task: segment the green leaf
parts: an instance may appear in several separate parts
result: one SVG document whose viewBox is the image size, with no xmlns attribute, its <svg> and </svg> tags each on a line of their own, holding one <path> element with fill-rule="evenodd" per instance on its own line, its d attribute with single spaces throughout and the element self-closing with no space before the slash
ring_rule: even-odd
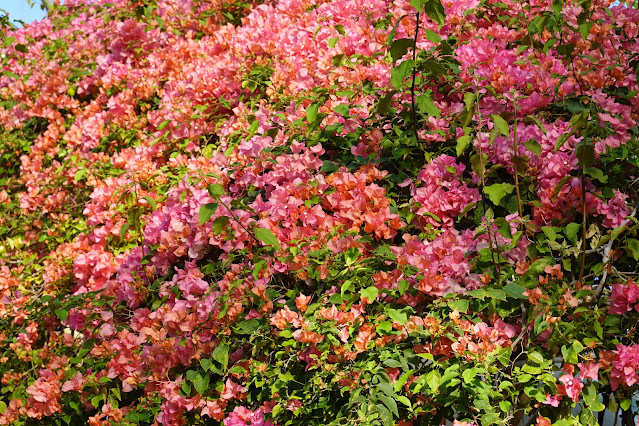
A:
<svg viewBox="0 0 639 426">
<path fill-rule="evenodd" d="M 285 409 L 284 408 L 282 405 L 283 404 L 276 404 L 272 409 L 271 416 L 274 418 L 281 412 Z"/>
<path fill-rule="evenodd" d="M 483 153 L 481 155 L 478 153 L 471 156 L 470 160 L 473 170 L 480 178 L 484 175 L 488 158 L 487 154 Z"/>
<path fill-rule="evenodd" d="M 213 221 L 212 226 L 212 230 L 214 234 L 219 235 L 225 228 L 228 224 L 230 220 L 230 218 L 226 216 L 219 216 Z"/>
<path fill-rule="evenodd" d="M 349 117 L 350 112 L 350 108 L 349 105 L 345 104 L 340 104 L 336 106 L 333 109 L 334 112 L 345 117 Z"/>
<path fill-rule="evenodd" d="M 593 167 L 589 167 L 584 169 L 584 173 L 585 173 L 593 178 L 598 180 L 602 183 L 607 183 L 608 181 L 608 176 L 603 173 L 603 171 L 597 168 Z"/>
<path fill-rule="evenodd" d="M 604 411 L 605 407 L 599 400 L 599 393 L 596 388 L 594 383 L 591 383 L 583 387 L 582 393 L 584 401 L 586 404 L 592 411 L 597 412 Z"/>
<path fill-rule="evenodd" d="M 165 120 L 158 126 L 158 130 L 160 131 L 164 129 L 170 122 L 170 120 L 168 119 L 166 120 Z"/>
<path fill-rule="evenodd" d="M 205 372 L 209 370 L 212 364 L 212 362 L 211 360 L 207 358 L 204 358 L 200 360 L 200 364 L 203 369 Z"/>
<path fill-rule="evenodd" d="M 424 35 L 428 40 L 434 43 L 438 43 L 441 41 L 441 37 L 436 33 L 432 30 L 428 29 L 423 29 Z"/>
<path fill-rule="evenodd" d="M 518 376 L 516 378 L 519 383 L 525 383 L 529 382 L 532 378 L 532 375 L 525 373 L 527 374 L 521 374 Z"/>
<path fill-rule="evenodd" d="M 535 124 L 541 130 L 544 135 L 547 133 L 546 129 L 544 125 L 541 121 L 540 119 L 533 115 L 530 115 L 524 118 L 524 122 L 529 123 L 531 122 Z"/>
<path fill-rule="evenodd" d="M 402 311 L 395 309 L 388 309 L 387 313 L 390 319 L 400 324 L 405 325 L 408 318 L 406 313 Z"/>
<path fill-rule="evenodd" d="M 512 282 L 512 283 L 507 284 L 503 289 L 506 294 L 511 297 L 519 299 L 527 299 L 527 296 L 522 295 L 526 289 L 522 286 L 516 283 Z"/>
<path fill-rule="evenodd" d="M 578 358 L 578 354 L 583 350 L 583 346 L 580 342 L 575 340 L 570 346 L 566 345 L 562 346 L 561 351 L 565 362 L 573 364 L 577 364 L 579 362 Z"/>
<path fill-rule="evenodd" d="M 445 25 L 445 17 L 446 17 L 444 8 L 440 0 L 426 0 L 424 5 L 424 9 L 427 15 L 435 22 L 440 25 Z"/>
<path fill-rule="evenodd" d="M 376 331 L 381 334 L 380 332 L 384 333 L 385 334 L 389 334 L 393 331 L 392 324 L 390 321 L 384 321 L 376 325 Z"/>
<path fill-rule="evenodd" d="M 484 192 L 488 195 L 490 199 L 493 204 L 498 205 L 502 199 L 506 194 L 510 194 L 513 190 L 514 186 L 508 183 L 498 183 L 500 184 L 495 184 L 484 187 Z"/>
<path fill-rule="evenodd" d="M 398 283 L 398 290 L 400 295 L 402 295 L 405 293 L 409 286 L 409 283 L 406 279 L 402 280 Z"/>
<path fill-rule="evenodd" d="M 428 94 L 422 94 L 424 95 L 419 95 L 416 99 L 418 105 L 421 111 L 429 116 L 433 116 L 439 118 L 441 114 L 441 110 L 435 105 L 430 95 Z"/>
<path fill-rule="evenodd" d="M 557 240 L 556 239 L 556 233 L 552 227 L 544 226 L 542 226 L 541 229 L 548 239 L 548 240 L 553 241 Z"/>
<path fill-rule="evenodd" d="M 144 198 L 147 202 L 151 208 L 152 210 L 156 210 L 157 206 L 157 205 L 154 199 L 153 198 L 149 196 L 145 196 Z"/>
<path fill-rule="evenodd" d="M 134 410 L 136 411 L 132 411 L 127 415 L 127 419 L 134 423 L 135 424 L 139 424 L 143 422 L 148 422 L 150 418 L 150 414 L 148 412 L 144 411 L 140 411 Z M 189 391 L 190 393 L 190 388 Z"/>
<path fill-rule="evenodd" d="M 506 221 L 504 217 L 500 217 L 496 219 L 495 219 L 494 223 L 497 227 L 498 225 L 498 230 L 499 234 L 506 238 L 511 239 L 513 237 L 510 225 L 510 222 Z"/>
<path fill-rule="evenodd" d="M 216 211 L 218 207 L 218 203 L 208 203 L 201 206 L 199 212 L 199 216 L 200 224 L 202 225 L 207 222 L 208 222 L 211 217 Z"/>
<path fill-rule="evenodd" d="M 251 334 L 260 328 L 260 324 L 258 320 L 256 319 L 250 319 L 250 320 L 242 322 L 237 325 L 237 332 L 238 334 L 249 335 Z"/>
<path fill-rule="evenodd" d="M 91 398 L 91 405 L 92 403 L 93 407 L 98 408 L 100 407 L 100 402 L 104 399 L 104 395 L 103 394 L 99 394 Z"/>
<path fill-rule="evenodd" d="M 495 126 L 503 136 L 508 137 L 509 135 L 509 126 L 507 122 L 500 116 L 495 114 L 496 115 L 492 115 L 493 122 Z"/>
<path fill-rule="evenodd" d="M 635 260 L 639 260 L 639 242 L 638 240 L 633 238 L 629 238 L 627 242 L 628 243 L 628 247 L 631 252 L 632 255 Z"/>
<path fill-rule="evenodd" d="M 508 348 L 504 348 L 500 349 L 497 351 L 497 355 L 496 357 L 499 362 L 505 367 L 510 365 L 510 360 L 512 353 L 512 348 L 510 347 Z M 501 389 L 501 384 L 500 387 Z"/>
<path fill-rule="evenodd" d="M 475 94 L 472 92 L 467 92 L 465 93 L 464 94 L 464 102 L 465 108 L 463 109 L 470 110 L 471 110 L 474 105 L 475 99 Z"/>
<path fill-rule="evenodd" d="M 617 227 L 612 230 L 610 238 L 612 240 L 614 240 L 622 233 L 628 228 L 627 223 Z"/>
<path fill-rule="evenodd" d="M 437 222 L 441 223 L 442 221 L 442 219 L 438 217 L 438 216 L 431 212 L 424 212 L 424 216 L 430 217 L 431 218 Z M 410 222 L 409 220 L 408 222 Z"/>
<path fill-rule="evenodd" d="M 227 370 L 229 375 L 234 374 L 244 374 L 246 373 L 246 369 L 240 366 L 236 365 Z"/>
<path fill-rule="evenodd" d="M 68 310 L 64 309 L 57 309 L 56 308 L 55 313 L 60 319 L 63 323 L 67 319 L 69 314 Z"/>
<path fill-rule="evenodd" d="M 332 63 L 335 67 L 339 67 L 345 65 L 346 63 L 346 58 L 345 54 L 336 54 L 332 59 Z"/>
<path fill-rule="evenodd" d="M 395 396 L 395 392 L 393 386 L 388 382 L 381 376 L 376 376 L 380 379 L 378 385 L 377 383 L 377 388 L 387 395 L 393 397 Z M 390 360 L 385 360 L 388 361 Z"/>
<path fill-rule="evenodd" d="M 451 382 L 457 383 L 456 381 L 454 382 L 459 375 L 460 364 L 452 364 L 445 370 L 444 374 L 441 379 L 441 383 L 446 383 Z"/>
<path fill-rule="evenodd" d="M 21 76 L 17 74 L 10 71 L 6 71 L 6 70 L 0 73 L 6 76 L 16 80 L 20 80 L 21 78 Z"/>
<path fill-rule="evenodd" d="M 456 148 L 456 153 L 458 157 L 465 151 L 469 144 L 471 140 L 471 136 L 467 134 L 458 138 Z"/>
<path fill-rule="evenodd" d="M 378 394 L 377 396 L 384 404 L 395 416 L 395 417 L 399 417 L 398 409 L 396 401 L 392 398 L 386 395 L 382 394 Z"/>
<path fill-rule="evenodd" d="M 404 60 L 399 66 L 391 68 L 391 82 L 397 90 L 402 90 L 404 80 L 412 73 L 415 63 L 412 59 Z"/>
<path fill-rule="evenodd" d="M 524 146 L 531 152 L 539 156 L 541 153 L 542 148 L 539 142 L 533 139 L 530 139 L 526 142 L 524 142 Z"/>
<path fill-rule="evenodd" d="M 118 401 L 122 401 L 122 395 L 120 392 L 120 388 L 114 387 L 115 388 L 111 388 L 111 393 L 113 396 L 111 397 L 115 397 Z"/>
<path fill-rule="evenodd" d="M 521 369 L 521 371 L 535 375 L 541 374 L 541 368 L 537 366 L 535 366 L 528 364 L 524 364 Z M 526 393 L 530 396 L 533 396 L 530 394 L 530 390 Z M 537 390 L 534 388 L 533 388 L 533 389 Z"/>
<path fill-rule="evenodd" d="M 195 389 L 200 395 L 204 394 L 208 388 L 209 386 L 210 378 L 208 374 L 198 374 L 193 381 L 193 385 Z"/>
<path fill-rule="evenodd" d="M 554 147 L 554 151 L 556 154 L 570 136 L 572 136 L 575 132 L 574 128 L 572 130 L 559 136 L 556 141 Z"/>
<path fill-rule="evenodd" d="M 518 231 L 512 236 L 510 248 L 513 248 L 517 246 L 523 235 L 523 231 Z"/>
<path fill-rule="evenodd" d="M 593 23 L 591 20 L 580 25 L 579 26 L 579 32 L 583 39 L 586 40 L 588 39 Z"/>
<path fill-rule="evenodd" d="M 367 299 L 369 303 L 373 303 L 376 299 L 379 293 L 377 288 L 373 286 L 369 287 L 361 290 L 361 297 Z"/>
<path fill-rule="evenodd" d="M 211 184 L 207 186 L 208 193 L 209 193 L 211 197 L 217 199 L 223 195 L 224 193 L 224 189 L 223 185 L 219 184 Z"/>
<path fill-rule="evenodd" d="M 225 344 L 218 345 L 215 349 L 212 354 L 214 360 L 218 362 L 222 366 L 222 370 L 226 369 L 228 365 L 230 348 L 228 344 L 224 343 Z"/>
<path fill-rule="evenodd" d="M 449 300 L 448 305 L 451 309 L 464 313 L 468 311 L 468 309 L 469 305 L 468 300 L 461 299 L 463 300 L 450 301 Z"/>
<path fill-rule="evenodd" d="M 479 299 L 483 301 L 485 299 L 486 295 L 485 291 L 482 289 L 476 289 L 466 293 L 469 296 Z"/>
<path fill-rule="evenodd" d="M 409 377 L 413 374 L 414 370 L 409 370 L 411 371 L 406 372 L 396 380 L 393 386 L 395 393 L 399 392 L 407 381 Z M 407 405 L 410 406 L 410 404 Z"/>
<path fill-rule="evenodd" d="M 92 350 L 92 349 L 97 341 L 97 339 L 88 339 L 83 345 L 79 352 L 78 353 L 78 357 L 83 357 Z"/>
<path fill-rule="evenodd" d="M 462 377 L 465 383 L 469 383 L 474 379 L 477 374 L 477 370 L 474 368 L 469 368 L 465 370 L 464 370 L 462 374 Z"/>
<path fill-rule="evenodd" d="M 595 156 L 594 145 L 587 143 L 582 142 L 577 145 L 576 150 L 576 155 L 582 168 L 587 169 L 593 165 L 595 160 Z"/>
<path fill-rule="evenodd" d="M 318 115 L 319 104 L 315 103 L 313 104 L 309 105 L 306 110 L 306 117 L 309 123 L 311 123 L 315 121 Z"/>
<path fill-rule="evenodd" d="M 382 421 L 384 426 L 392 426 L 393 424 L 393 416 L 387 408 L 382 404 L 377 404 L 374 408 L 380 415 Z M 377 421 L 376 424 L 378 424 Z"/>
<path fill-rule="evenodd" d="M 571 242 L 576 243 L 577 239 L 577 234 L 579 230 L 581 225 L 578 223 L 574 223 L 574 222 L 567 225 L 566 224 L 565 230 L 565 234 L 566 236 Z"/>
<path fill-rule="evenodd" d="M 354 285 L 351 280 L 347 280 L 342 284 L 340 294 L 343 295 L 348 291 L 349 292 L 353 292 L 355 288 Z"/>
<path fill-rule="evenodd" d="M 274 246 L 277 249 L 279 249 L 279 243 L 277 238 L 274 233 L 270 230 L 265 228 L 257 228 L 255 231 L 255 237 L 260 241 L 266 245 Z"/>
<path fill-rule="evenodd" d="M 209 159 L 213 156 L 214 150 L 215 148 L 213 144 L 209 144 L 202 148 L 201 153 L 205 158 Z"/>
<path fill-rule="evenodd" d="M 346 249 L 345 256 L 346 266 L 349 266 L 353 264 L 359 259 L 361 254 L 360 250 L 354 247 L 352 247 L 347 250 Z"/>
<path fill-rule="evenodd" d="M 319 172 L 324 173 L 330 173 L 335 171 L 338 170 L 338 166 L 333 162 L 329 160 L 324 160 Z"/>
<path fill-rule="evenodd" d="M 486 297 L 504 301 L 506 300 L 506 294 L 503 290 L 499 289 L 491 288 L 485 288 Z"/>
<path fill-rule="evenodd" d="M 579 417 L 579 424 L 584 425 L 598 425 L 599 423 L 597 419 L 593 413 L 594 410 L 588 409 L 583 409 L 580 414 Z"/>
<path fill-rule="evenodd" d="M 396 397 L 397 401 L 398 401 L 405 405 L 410 409 L 411 409 L 412 405 L 409 399 L 406 397 L 402 395 L 397 395 Z"/>
<path fill-rule="evenodd" d="M 400 39 L 397 39 L 392 42 L 389 50 L 393 64 L 398 60 L 402 58 L 408 51 L 408 50 L 414 46 L 414 39 L 408 38 L 404 38 Z"/>
<path fill-rule="evenodd" d="M 75 182 L 79 182 L 80 181 L 86 177 L 86 169 L 79 169 L 75 172 L 74 176 L 74 180 Z"/>
<path fill-rule="evenodd" d="M 528 359 L 534 362 L 539 365 L 541 365 L 543 362 L 544 364 L 544 357 L 540 353 L 535 351 L 528 354 Z"/>
<path fill-rule="evenodd" d="M 427 375 L 426 377 L 426 381 L 432 393 L 437 393 L 438 390 L 441 383 L 441 377 L 440 373 L 436 370 L 431 370 Z"/>
<path fill-rule="evenodd" d="M 494 412 L 486 412 L 488 413 L 482 415 L 481 418 L 481 424 L 485 425 L 496 424 L 497 424 L 500 417 L 498 413 Z"/>
<path fill-rule="evenodd" d="M 416 356 L 418 356 L 418 357 L 432 361 L 434 360 L 434 356 L 432 354 L 428 353 L 417 353 Z"/>
<path fill-rule="evenodd" d="M 266 263 L 266 260 L 264 259 L 260 259 L 259 261 L 254 264 L 254 266 L 252 274 L 255 279 L 256 279 L 259 277 L 259 273 L 262 269 Z"/>
<path fill-rule="evenodd" d="M 621 408 L 623 411 L 627 411 L 629 408 L 631 404 L 631 399 L 622 399 L 619 404 Z"/>
<path fill-rule="evenodd" d="M 386 114 L 390 112 L 391 110 L 391 105 L 393 97 L 396 92 L 397 91 L 392 91 L 379 98 L 377 105 L 377 111 L 381 114 Z"/>
</svg>

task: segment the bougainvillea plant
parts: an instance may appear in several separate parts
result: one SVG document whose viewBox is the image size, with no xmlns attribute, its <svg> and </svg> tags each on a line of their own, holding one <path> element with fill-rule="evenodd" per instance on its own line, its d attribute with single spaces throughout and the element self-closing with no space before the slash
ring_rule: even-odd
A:
<svg viewBox="0 0 639 426">
<path fill-rule="evenodd" d="M 638 269 L 639 135 L 639 10 L 607 0 L 67 0 L 51 5 L 47 19 L 19 28 L 2 19 L 0 96 L 0 425 L 400 425 L 595 425 L 611 414 L 623 425 L 635 424 L 632 398 L 639 388 L 639 298 Z"/>
</svg>

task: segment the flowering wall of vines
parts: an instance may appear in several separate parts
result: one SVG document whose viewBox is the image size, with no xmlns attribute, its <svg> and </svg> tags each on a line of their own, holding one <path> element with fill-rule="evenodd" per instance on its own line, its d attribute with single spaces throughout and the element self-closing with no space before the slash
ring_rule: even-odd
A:
<svg viewBox="0 0 639 426">
<path fill-rule="evenodd" d="M 639 10 L 605 0 L 269 0 L 68 0 L 52 6 L 47 19 L 18 28 L 3 20 L 0 58 L 0 425 L 370 425 L 518 425 L 593 425 L 603 421 L 605 410 L 617 413 L 624 425 L 635 424 L 632 397 L 639 388 L 638 298 L 639 106 Z"/>
</svg>

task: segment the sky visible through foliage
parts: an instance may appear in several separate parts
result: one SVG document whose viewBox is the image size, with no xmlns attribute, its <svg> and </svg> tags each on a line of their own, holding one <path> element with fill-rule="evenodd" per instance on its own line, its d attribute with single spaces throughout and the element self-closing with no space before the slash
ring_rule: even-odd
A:
<svg viewBox="0 0 639 426">
<path fill-rule="evenodd" d="M 13 21 L 20 20 L 26 23 L 30 23 L 36 20 L 41 20 L 46 16 L 46 12 L 41 9 L 37 4 L 29 5 L 26 0 L 3 0 L 0 3 L 0 8 L 9 14 L 11 20 Z"/>
</svg>

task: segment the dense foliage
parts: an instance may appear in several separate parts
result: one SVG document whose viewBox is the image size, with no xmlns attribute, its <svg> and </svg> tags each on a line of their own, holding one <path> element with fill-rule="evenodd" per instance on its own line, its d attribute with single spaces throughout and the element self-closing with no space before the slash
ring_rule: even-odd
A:
<svg viewBox="0 0 639 426">
<path fill-rule="evenodd" d="M 635 327 L 639 318 L 637 189 L 639 180 L 638 10 L 604 0 L 331 0 L 67 0 L 50 8 L 48 19 L 18 29 L 2 21 L 0 90 L 0 424 L 67 424 L 382 425 L 493 424 L 592 425 L 603 418 L 604 409 L 622 413 L 624 425 L 633 423 L 631 397 L 639 388 L 639 346 Z"/>
</svg>

